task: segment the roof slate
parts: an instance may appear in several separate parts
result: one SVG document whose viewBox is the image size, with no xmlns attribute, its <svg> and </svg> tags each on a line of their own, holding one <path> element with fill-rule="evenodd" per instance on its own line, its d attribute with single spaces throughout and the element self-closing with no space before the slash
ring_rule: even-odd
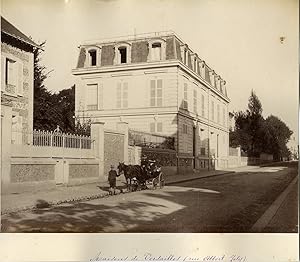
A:
<svg viewBox="0 0 300 262">
<path fill-rule="evenodd" d="M 28 44 L 32 46 L 39 47 L 37 44 L 32 41 L 29 37 L 24 34 L 13 25 L 9 22 L 3 17 L 1 15 L 1 32 L 2 32 L 15 38 Z"/>
</svg>

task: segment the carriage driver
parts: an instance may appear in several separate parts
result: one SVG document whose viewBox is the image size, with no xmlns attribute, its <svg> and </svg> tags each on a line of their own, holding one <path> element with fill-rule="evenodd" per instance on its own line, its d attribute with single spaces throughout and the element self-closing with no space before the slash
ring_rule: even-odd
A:
<svg viewBox="0 0 300 262">
<path fill-rule="evenodd" d="M 109 172 L 108 177 L 108 181 L 110 186 L 109 193 L 111 195 L 116 194 L 116 179 L 118 175 L 116 170 L 114 169 L 114 165 L 111 165 L 111 170 Z"/>
</svg>

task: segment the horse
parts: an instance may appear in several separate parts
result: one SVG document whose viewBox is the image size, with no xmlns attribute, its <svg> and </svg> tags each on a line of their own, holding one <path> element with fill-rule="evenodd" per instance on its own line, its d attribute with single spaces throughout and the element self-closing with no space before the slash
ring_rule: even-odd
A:
<svg viewBox="0 0 300 262">
<path fill-rule="evenodd" d="M 125 177 L 128 191 L 132 191 L 132 180 L 135 179 L 136 179 L 139 186 L 145 187 L 146 185 L 147 176 L 141 166 L 137 165 L 127 165 L 124 163 L 120 163 L 119 161 L 119 164 L 117 168 L 119 172 L 119 174 L 123 173 Z"/>
</svg>

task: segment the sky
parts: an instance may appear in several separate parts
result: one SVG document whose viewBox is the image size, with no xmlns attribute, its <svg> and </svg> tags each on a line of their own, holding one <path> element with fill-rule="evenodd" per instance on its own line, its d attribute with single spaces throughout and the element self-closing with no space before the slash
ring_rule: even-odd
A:
<svg viewBox="0 0 300 262">
<path fill-rule="evenodd" d="M 298 72 L 298 38 L 298 0 L 292 0 L 116 0 L 1 0 L 2 15 L 24 33 L 33 38 L 35 42 L 40 43 L 46 40 L 46 44 L 41 61 L 51 73 L 45 84 L 49 90 L 56 91 L 71 87 L 75 81 L 70 71 L 76 66 L 79 51 L 78 46 L 85 41 L 127 35 L 168 30 L 174 31 L 203 59 L 227 82 L 227 91 L 231 100 L 230 108 L 233 112 L 246 109 L 251 90 L 253 89 L 262 103 L 264 118 L 271 114 L 277 116 L 286 123 L 298 140 L 298 101 L 299 95 Z M 281 44 L 280 37 L 285 37 Z"/>
</svg>

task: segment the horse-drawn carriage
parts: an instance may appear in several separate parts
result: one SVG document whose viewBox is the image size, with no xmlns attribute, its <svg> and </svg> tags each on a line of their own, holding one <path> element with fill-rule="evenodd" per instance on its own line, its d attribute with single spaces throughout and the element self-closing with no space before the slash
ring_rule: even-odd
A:
<svg viewBox="0 0 300 262">
<path fill-rule="evenodd" d="M 140 190 L 150 188 L 155 189 L 158 187 L 163 188 L 165 184 L 164 176 L 161 170 L 161 167 L 156 164 L 156 161 L 143 159 L 141 165 L 127 165 L 123 163 L 119 163 L 118 168 L 119 175 L 124 174 L 126 180 L 127 186 L 128 191 L 133 191 Z"/>
</svg>

